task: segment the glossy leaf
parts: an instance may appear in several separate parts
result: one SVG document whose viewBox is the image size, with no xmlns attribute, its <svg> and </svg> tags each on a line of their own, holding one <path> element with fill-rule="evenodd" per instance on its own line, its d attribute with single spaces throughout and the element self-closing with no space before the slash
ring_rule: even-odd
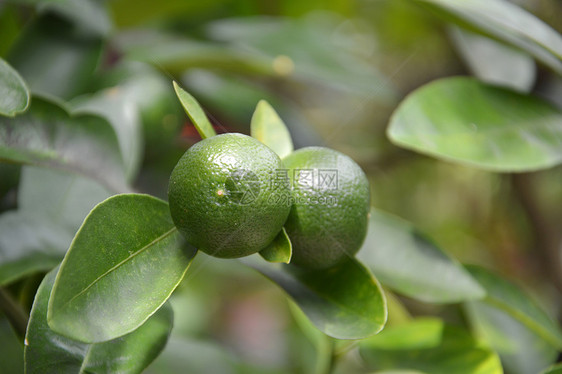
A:
<svg viewBox="0 0 562 374">
<path fill-rule="evenodd" d="M 487 292 L 486 302 L 504 311 L 533 331 L 559 350 L 562 349 L 562 332 L 559 325 L 552 320 L 534 301 L 515 285 L 485 269 L 475 266 L 467 266 L 468 270 Z"/>
<path fill-rule="evenodd" d="M 436 303 L 451 303 L 483 297 L 485 293 L 482 288 L 458 262 L 451 258 L 413 227 L 410 223 L 376 210 L 372 210 L 369 225 L 369 231 L 363 247 L 356 256 L 368 266 L 384 285 L 398 292 L 421 301 Z"/>
<path fill-rule="evenodd" d="M 521 49 L 532 55 L 562 75 L 562 36 L 545 23 L 516 5 L 506 0 L 415 0 L 416 2 L 428 6 L 443 15 L 446 19 L 465 27 L 477 30 L 484 34 Z"/>
<path fill-rule="evenodd" d="M 466 303 L 466 314 L 475 332 L 481 341 L 485 342 L 499 354 L 506 371 L 512 374 L 518 374 L 537 373 L 554 362 L 558 354 L 557 349 L 526 326 L 502 310 L 485 302 L 478 301 Z"/>
<path fill-rule="evenodd" d="M 562 112 L 538 97 L 524 95 L 516 92 L 482 83 L 470 78 L 458 77 L 441 79 L 428 84 L 416 90 L 401 103 L 392 116 L 388 130 L 388 137 L 397 145 L 425 154 L 446 160 L 494 171 L 507 172 L 517 172 L 543 169 L 559 164 L 562 160 Z"/>
<path fill-rule="evenodd" d="M 177 95 L 186 113 L 187 113 L 200 135 L 203 139 L 217 135 L 203 110 L 195 98 L 188 93 L 184 90 L 174 81 L 173 84 Z"/>
<path fill-rule="evenodd" d="M 142 159 L 143 144 L 142 133 L 142 126 L 139 113 L 139 108 L 130 95 L 128 96 L 117 87 L 99 92 L 87 98 L 83 98 L 72 103 L 75 113 L 92 113 L 103 117 L 111 124 L 117 135 L 124 164 L 126 174 L 129 180 L 133 180 L 137 175 Z"/>
<path fill-rule="evenodd" d="M 279 233 L 271 244 L 263 250 L 259 252 L 260 254 L 266 261 L 276 263 L 284 263 L 288 264 L 290 262 L 292 255 L 292 245 L 290 240 L 284 228 L 279 232 Z"/>
<path fill-rule="evenodd" d="M 25 83 L 21 77 L 7 62 L 0 58 L 0 115 L 12 117 L 19 113 L 23 112 L 28 106 L 30 95 Z"/>
<path fill-rule="evenodd" d="M 450 33 L 456 48 L 468 67 L 476 77 L 485 82 L 508 87 L 521 92 L 530 92 L 535 82 L 536 74 L 536 69 L 534 61 L 529 55 L 491 39 L 456 27 L 451 27 Z"/>
<path fill-rule="evenodd" d="M 18 210 L 4 213 L 0 217 L 0 284 L 8 283 L 21 277 L 39 271 L 48 271 L 60 263 L 71 242 L 74 235 L 91 209 L 98 203 L 111 195 L 106 189 L 93 181 L 77 175 L 54 170 L 27 166 L 22 169 L 18 193 Z"/>
<path fill-rule="evenodd" d="M 562 364 L 558 364 L 551 367 L 540 373 L 543 374 L 562 374 Z"/>
<path fill-rule="evenodd" d="M 77 25 L 66 22 L 57 17 L 50 15 L 42 15 L 29 25 L 18 39 L 16 45 L 11 49 L 7 59 L 25 80 L 30 90 L 35 94 L 59 97 L 65 99 L 69 99 L 84 91 L 101 57 L 103 43 L 101 38 L 89 35 Z M 91 16 L 84 14 L 85 18 Z"/>
<path fill-rule="evenodd" d="M 28 111 L 21 115 L 14 118 L 0 117 L 0 160 L 6 160 L 14 162 L 61 169 L 85 175 L 99 181 L 114 191 L 124 191 L 128 190 L 123 174 L 123 164 L 116 136 L 110 124 L 102 118 L 94 115 L 70 115 L 65 109 L 50 101 L 35 97 Z"/>
<path fill-rule="evenodd" d="M 62 263 L 49 303 L 48 322 L 54 331 L 77 340 L 87 342 L 98 342 L 116 338 L 132 331 L 146 321 L 168 298 L 183 277 L 196 252 L 183 241 L 173 223 L 166 203 L 149 195 L 125 194 L 112 197 L 99 204 L 92 210 L 75 237 Z"/>
<path fill-rule="evenodd" d="M 499 359 L 494 352 L 482 346 L 462 328 L 446 325 L 442 321 L 434 319 L 419 319 L 405 325 L 385 328 L 379 335 L 363 340 L 360 344 L 360 352 L 368 367 L 379 370 L 418 370 L 425 373 L 469 374 L 504 374 Z"/>
<path fill-rule="evenodd" d="M 340 339 L 360 339 L 378 333 L 386 323 L 387 315 L 386 302 L 381 288 L 378 282 L 366 268 L 355 259 L 350 259 L 341 264 L 325 270 L 307 270 L 298 268 L 292 265 L 274 264 L 261 261 L 255 257 L 249 257 L 241 260 L 270 279 L 283 289 L 296 303 L 316 327 L 329 336 Z"/>
<path fill-rule="evenodd" d="M 173 324 L 173 312 L 168 303 L 162 307 L 139 328 L 127 335 L 110 341 L 94 344 L 88 344 L 79 342 L 60 335 L 51 330 L 47 323 L 47 313 L 49 297 L 57 272 L 56 268 L 46 276 L 38 289 L 33 306 L 26 336 L 25 359 L 26 374 L 75 373 L 131 373 L 141 373 L 160 352 L 164 348 Z"/>
<path fill-rule="evenodd" d="M 286 126 L 275 110 L 271 106 L 267 101 L 261 100 L 257 106 L 251 120 L 251 135 L 266 145 L 278 154 L 282 158 L 288 156 L 294 149 L 290 134 Z"/>
</svg>

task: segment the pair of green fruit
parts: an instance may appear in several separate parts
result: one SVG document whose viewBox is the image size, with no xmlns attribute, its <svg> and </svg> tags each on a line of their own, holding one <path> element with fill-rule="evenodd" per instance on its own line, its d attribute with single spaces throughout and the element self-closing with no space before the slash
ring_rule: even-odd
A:
<svg viewBox="0 0 562 374">
<path fill-rule="evenodd" d="M 242 257 L 261 251 L 271 243 L 284 227 L 291 241 L 293 250 L 291 263 L 301 267 L 315 269 L 328 268 L 355 254 L 359 249 L 366 235 L 369 211 L 369 187 L 367 179 L 360 167 L 349 157 L 339 152 L 323 147 L 309 147 L 295 151 L 282 160 L 269 148 L 254 138 L 242 134 L 230 133 L 215 136 L 202 140 L 186 151 L 171 174 L 168 193 L 171 215 L 176 226 L 188 242 L 209 255 L 224 258 Z"/>
</svg>

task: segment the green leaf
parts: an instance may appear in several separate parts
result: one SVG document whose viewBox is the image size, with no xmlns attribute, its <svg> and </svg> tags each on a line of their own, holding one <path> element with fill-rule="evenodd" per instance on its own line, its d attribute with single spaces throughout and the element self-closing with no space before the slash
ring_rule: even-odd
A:
<svg viewBox="0 0 562 374">
<path fill-rule="evenodd" d="M 110 124 L 100 117 L 93 115 L 71 115 L 63 108 L 50 101 L 35 97 L 29 109 L 23 114 L 13 118 L 0 117 L 0 160 L 6 160 L 14 162 L 61 169 L 85 175 L 102 183 L 114 191 L 122 192 L 128 190 L 124 176 L 122 161 L 116 136 Z"/>
<path fill-rule="evenodd" d="M 267 247 L 259 252 L 259 253 L 266 261 L 276 263 L 284 263 L 288 264 L 290 262 L 292 255 L 292 245 L 290 240 L 284 228 L 282 229 L 271 244 Z"/>
<path fill-rule="evenodd" d="M 106 119 L 112 126 L 117 135 L 128 181 L 134 180 L 138 172 L 142 158 L 143 145 L 142 132 L 142 126 L 139 113 L 139 109 L 133 98 L 117 88 L 112 88 L 101 91 L 87 98 L 82 97 L 72 103 L 73 112 L 83 114 L 92 113 L 100 116 Z"/>
<path fill-rule="evenodd" d="M 191 88 L 191 92 L 212 107 L 221 108 L 221 113 L 234 121 L 232 125 L 239 124 L 234 130 L 241 132 L 248 130 L 243 127 L 248 118 L 248 113 L 255 108 L 255 103 L 265 99 L 275 108 L 283 114 L 284 121 L 290 133 L 294 139 L 298 139 L 300 144 L 321 144 L 321 140 L 310 124 L 309 120 L 297 106 L 295 102 L 279 96 L 269 90 L 258 81 L 220 71 L 214 72 L 202 69 L 192 69 L 182 74 L 182 81 Z"/>
<path fill-rule="evenodd" d="M 479 82 L 470 78 L 457 77 L 438 80 L 428 84 L 410 94 L 399 106 L 391 117 L 388 135 L 391 141 L 400 146 L 435 157 L 492 171 L 507 172 L 519 172 L 543 169 L 559 164 L 562 160 L 562 113 L 554 107 L 541 99 Z"/>
<path fill-rule="evenodd" d="M 468 67 L 477 78 L 487 83 L 501 85 L 522 92 L 530 92 L 535 82 L 536 74 L 536 68 L 534 60 L 527 54 L 486 37 L 456 27 L 452 27 L 449 33 L 453 41 L 456 48 Z"/>
<path fill-rule="evenodd" d="M 485 269 L 477 266 L 467 266 L 467 269 L 486 291 L 487 295 L 485 302 L 498 308 L 504 311 L 548 342 L 557 349 L 562 350 L 562 332 L 559 325 L 552 320 L 542 309 L 517 286 Z"/>
<path fill-rule="evenodd" d="M 62 263 L 49 303 L 48 321 L 51 328 L 58 333 L 83 342 L 98 342 L 116 338 L 132 331 L 146 321 L 168 298 L 184 276 L 196 252 L 184 242 L 171 219 L 167 203 L 148 195 L 125 194 L 111 197 L 98 205 L 92 210 L 75 237 Z"/>
<path fill-rule="evenodd" d="M 18 73 L 6 62 L 0 58 L 0 115 L 12 117 L 19 113 L 24 112 L 29 103 L 30 95 L 25 83 Z"/>
<path fill-rule="evenodd" d="M 127 335 L 110 341 L 94 344 L 88 344 L 79 342 L 60 335 L 51 330 L 47 323 L 47 313 L 49 297 L 57 274 L 56 269 L 46 275 L 37 292 L 32 309 L 26 336 L 25 359 L 26 374 L 73 373 L 130 373 L 141 373 L 161 351 L 165 345 L 171 330 L 173 322 L 173 313 L 169 304 L 165 304 L 139 328 Z"/>
<path fill-rule="evenodd" d="M 446 325 L 442 321 L 435 319 L 419 319 L 407 324 L 393 327 L 388 327 L 378 335 L 360 342 L 360 353 L 370 369 L 385 370 L 417 370 L 427 373 L 467 374 L 504 374 L 499 359 L 494 352 L 482 346 L 462 328 Z"/>
<path fill-rule="evenodd" d="M 174 81 L 173 83 L 174 89 L 185 111 L 188 115 L 202 138 L 204 139 L 210 137 L 217 135 L 212 126 L 200 105 L 193 96 L 192 96 L 184 90 Z"/>
<path fill-rule="evenodd" d="M 7 59 L 25 80 L 32 93 L 69 99 L 81 93 L 85 90 L 102 55 L 103 42 L 101 38 L 89 35 L 75 25 L 66 22 L 55 16 L 45 15 L 34 20 L 25 30 L 11 49 Z M 91 16 L 84 14 L 85 18 Z"/>
<path fill-rule="evenodd" d="M 551 367 L 540 373 L 543 374 L 562 374 L 562 364 L 558 364 Z"/>
<path fill-rule="evenodd" d="M 323 270 L 309 270 L 298 268 L 292 265 L 274 264 L 259 260 L 255 257 L 248 257 L 241 261 L 261 273 L 281 287 L 296 303 L 318 329 L 330 336 L 340 339 L 360 339 L 378 333 L 386 323 L 387 315 L 386 302 L 381 287 L 371 273 L 360 263 L 352 258 L 339 265 Z"/>
<path fill-rule="evenodd" d="M 251 136 L 257 139 L 272 149 L 282 158 L 288 156 L 294 149 L 290 134 L 286 126 L 275 110 L 271 106 L 267 101 L 261 100 L 257 106 L 251 120 Z"/>
<path fill-rule="evenodd" d="M 465 303 L 466 314 L 475 333 L 481 341 L 485 342 L 499 354 L 506 371 L 512 374 L 520 374 L 537 373 L 554 362 L 558 354 L 557 350 L 551 344 L 519 321 L 500 309 L 481 301 Z"/>
<path fill-rule="evenodd" d="M 2 348 L 0 351 L 0 367 L 3 373 L 22 373 L 24 368 L 23 361 L 23 347 L 21 341 L 19 341 L 10 324 L 3 314 L 0 313 L 0 342 L 2 342 Z"/>
<path fill-rule="evenodd" d="M 514 4 L 504 0 L 414 0 L 433 9 L 450 21 L 492 37 L 521 49 L 532 55 L 562 75 L 562 37 L 553 29 L 541 20 Z"/>
<path fill-rule="evenodd" d="M 485 294 L 482 288 L 460 264 L 446 254 L 417 230 L 409 223 L 400 219 L 376 210 L 372 210 L 369 225 L 369 230 L 362 249 L 358 252 L 357 257 L 371 269 L 384 285 L 398 292 L 421 301 L 435 303 L 453 303 L 465 300 L 480 298 Z"/>
</svg>

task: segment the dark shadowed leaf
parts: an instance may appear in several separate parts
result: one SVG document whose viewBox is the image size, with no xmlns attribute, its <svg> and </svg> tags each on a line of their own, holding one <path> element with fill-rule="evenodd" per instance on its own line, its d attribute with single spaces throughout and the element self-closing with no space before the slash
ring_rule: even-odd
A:
<svg viewBox="0 0 562 374">
<path fill-rule="evenodd" d="M 174 81 L 173 83 L 174 89 L 186 113 L 187 113 L 200 135 L 203 139 L 217 135 L 203 110 L 195 98 L 188 93 L 184 90 Z"/>
<path fill-rule="evenodd" d="M 518 374 L 537 373 L 554 362 L 558 354 L 556 349 L 547 341 L 523 324 L 504 311 L 484 302 L 475 301 L 466 303 L 466 314 L 477 336 L 498 353 L 506 370 L 512 374 Z"/>
<path fill-rule="evenodd" d="M 551 167 L 562 162 L 562 113 L 553 106 L 538 97 L 525 95 L 502 88 L 485 84 L 470 78 L 456 77 L 437 80 L 418 89 L 412 93 L 401 103 L 392 116 L 388 130 L 388 137 L 397 145 L 425 154 L 446 160 L 474 166 L 488 170 L 504 172 L 516 172 L 537 170 Z"/>
<path fill-rule="evenodd" d="M 50 270 L 60 262 L 68 248 L 74 235 L 91 209 L 97 204 L 111 195 L 106 189 L 93 181 L 78 175 L 54 170 L 27 166 L 22 169 L 18 195 L 18 210 L 4 213 L 0 217 L 0 284 L 7 283 L 32 272 Z"/>
<path fill-rule="evenodd" d="M 125 171 L 129 181 L 134 180 L 138 172 L 142 159 L 143 149 L 142 126 L 138 106 L 132 99 L 131 95 L 126 95 L 126 92 L 116 87 L 101 91 L 89 97 L 80 99 L 72 103 L 73 113 L 93 113 L 105 118 L 111 124 L 115 131 L 119 142 L 121 153 L 123 157 Z"/>
<path fill-rule="evenodd" d="M 127 57 L 132 60 L 147 62 L 173 72 L 180 73 L 192 68 L 218 69 L 236 73 L 263 76 L 278 76 L 273 67 L 273 62 L 271 58 L 250 53 L 239 48 L 228 47 L 223 44 L 196 41 L 179 36 L 154 30 L 142 29 L 135 29 L 119 33 L 114 40 L 119 48 L 124 51 Z"/>
<path fill-rule="evenodd" d="M 483 297 L 485 293 L 479 285 L 461 265 L 446 254 L 417 230 L 408 222 L 373 209 L 371 215 L 368 234 L 363 247 L 357 255 L 373 272 L 384 285 L 398 292 L 421 301 L 437 303 L 451 303 Z"/>
<path fill-rule="evenodd" d="M 14 118 L 0 117 L 0 160 L 6 160 L 19 163 L 57 168 L 85 175 L 104 184 L 114 191 L 122 192 L 128 189 L 125 181 L 121 156 L 116 136 L 110 124 L 102 118 L 94 115 L 82 115 L 72 116 L 63 108 L 50 101 L 35 97 L 28 111 L 21 115 Z"/>
<path fill-rule="evenodd" d="M 386 302 L 381 288 L 378 282 L 368 270 L 355 259 L 350 259 L 339 265 L 323 270 L 309 270 L 301 269 L 291 265 L 268 263 L 254 256 L 243 259 L 242 262 L 255 269 L 280 286 L 296 303 L 316 327 L 326 334 L 339 339 L 360 339 L 375 334 L 381 330 L 386 322 L 387 316 Z"/>
<path fill-rule="evenodd" d="M 3 373 L 23 373 L 23 346 L 21 342 L 17 337 L 8 321 L 2 313 L 0 313 L 0 341 L 2 345 L 2 349 L 0 349 L 0 367 Z"/>
<path fill-rule="evenodd" d="M 551 367 L 540 373 L 543 374 L 562 374 L 562 364 L 558 364 Z"/>
<path fill-rule="evenodd" d="M 444 373 L 451 374 L 503 374 L 499 358 L 494 352 L 478 343 L 468 332 L 461 328 L 444 324 L 441 320 L 430 318 L 421 318 L 406 324 L 386 328 L 379 335 L 363 340 L 360 344 L 360 352 L 370 369 L 387 370 L 417 370 L 430 374 Z"/>
<path fill-rule="evenodd" d="M 196 251 L 185 243 L 172 222 L 167 203 L 148 195 L 126 194 L 112 197 L 97 205 L 90 213 L 75 237 L 63 261 L 50 299 L 48 318 L 50 327 L 60 334 L 85 342 L 98 342 L 116 338 L 132 331 L 142 324 L 165 302 L 182 279 L 194 256 Z"/>
<path fill-rule="evenodd" d="M 83 91 L 88 83 L 100 59 L 102 51 L 102 39 L 83 32 L 77 25 L 73 25 L 51 15 L 47 15 L 38 18 L 26 28 L 7 57 L 8 62 L 20 73 L 33 93 L 69 99 Z"/>
<path fill-rule="evenodd" d="M 6 284 L 24 276 L 39 271 L 47 271 L 59 264 L 74 235 L 67 228 L 41 215 L 36 215 L 31 212 L 15 212 L 6 212 L 0 216 L 0 284 Z"/>
<path fill-rule="evenodd" d="M 294 149 L 290 134 L 286 126 L 275 110 L 271 106 L 267 101 L 261 100 L 257 106 L 251 120 L 251 135 L 272 149 L 282 158 L 288 156 Z"/>
<path fill-rule="evenodd" d="M 536 69 L 534 60 L 527 54 L 489 38 L 455 27 L 451 27 L 450 34 L 456 48 L 468 67 L 476 77 L 485 82 L 505 86 L 523 92 L 530 92 L 534 84 L 536 76 Z"/>
<path fill-rule="evenodd" d="M 172 336 L 161 356 L 147 369 L 147 374 L 174 373 L 205 374 L 234 374 L 238 373 L 235 368 L 236 358 L 225 349 L 212 342 L 195 340 Z"/>
<path fill-rule="evenodd" d="M 270 262 L 277 263 L 289 263 L 291 259 L 292 255 L 292 245 L 288 236 L 284 228 L 279 232 L 279 233 L 271 244 L 267 247 L 258 253 L 266 260 Z"/>
<path fill-rule="evenodd" d="M 47 275 L 38 289 L 33 306 L 26 336 L 25 358 L 26 374 L 51 374 L 90 373 L 94 374 L 113 373 L 141 373 L 164 348 L 173 324 L 173 313 L 169 304 L 164 304 L 158 311 L 136 330 L 122 337 L 102 343 L 88 344 L 79 342 L 60 335 L 51 330 L 47 323 L 47 313 L 49 297 L 55 280 L 57 268 Z"/>
<path fill-rule="evenodd" d="M 39 12 L 53 12 L 63 16 L 73 22 L 80 25 L 90 31 L 105 36 L 107 36 L 111 30 L 112 25 L 104 3 L 96 0 L 8 0 L 8 2 L 24 4 L 34 5 Z"/>
<path fill-rule="evenodd" d="M 562 75 L 562 36 L 541 20 L 511 2 L 504 0 L 413 0 L 436 11 L 447 19 L 460 25 L 475 30 L 521 49 L 530 54 Z"/>
<path fill-rule="evenodd" d="M 558 349 L 562 349 L 562 332 L 559 325 L 552 320 L 537 304 L 518 287 L 512 283 L 483 268 L 476 266 L 467 266 L 468 270 L 487 292 L 487 296 L 485 302 L 505 312 L 534 332 L 548 342 L 554 347 Z"/>
<path fill-rule="evenodd" d="M 29 102 L 29 92 L 24 81 L 17 72 L 6 62 L 0 58 L 0 115 L 3 115 L 12 117 L 19 113 L 24 111 L 27 107 Z"/>
</svg>

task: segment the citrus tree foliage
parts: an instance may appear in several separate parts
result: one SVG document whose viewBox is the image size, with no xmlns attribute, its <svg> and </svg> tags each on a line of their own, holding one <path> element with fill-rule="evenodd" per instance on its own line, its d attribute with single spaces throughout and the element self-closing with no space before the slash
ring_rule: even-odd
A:
<svg viewBox="0 0 562 374">
<path fill-rule="evenodd" d="M 562 350 L 561 186 L 562 140 L 562 5 L 555 0 L 492 0 L 278 1 L 274 2 L 213 0 L 203 2 L 116 0 L 8 0 L 0 5 L 0 372 L 5 373 L 285 373 L 548 374 L 562 372 L 558 359 Z M 197 142 L 230 131 L 248 134 L 284 160 L 303 146 L 328 146 L 348 155 L 363 168 L 371 187 L 368 233 L 358 253 L 339 235 L 350 206 L 334 204 L 345 217 L 327 229 L 321 233 L 322 253 L 346 253 L 346 259 L 328 267 L 306 268 L 291 262 L 298 248 L 287 225 L 258 253 L 236 259 L 217 259 L 187 243 L 171 216 L 167 196 L 170 173 L 184 152 Z M 296 182 L 296 171 L 282 168 L 270 171 L 270 183 Z M 236 233 L 241 223 L 234 219 L 220 227 L 221 233 Z M 285 203 L 294 208 L 296 195 L 288 195 Z M 199 184 L 203 175 L 189 176 Z"/>
</svg>

